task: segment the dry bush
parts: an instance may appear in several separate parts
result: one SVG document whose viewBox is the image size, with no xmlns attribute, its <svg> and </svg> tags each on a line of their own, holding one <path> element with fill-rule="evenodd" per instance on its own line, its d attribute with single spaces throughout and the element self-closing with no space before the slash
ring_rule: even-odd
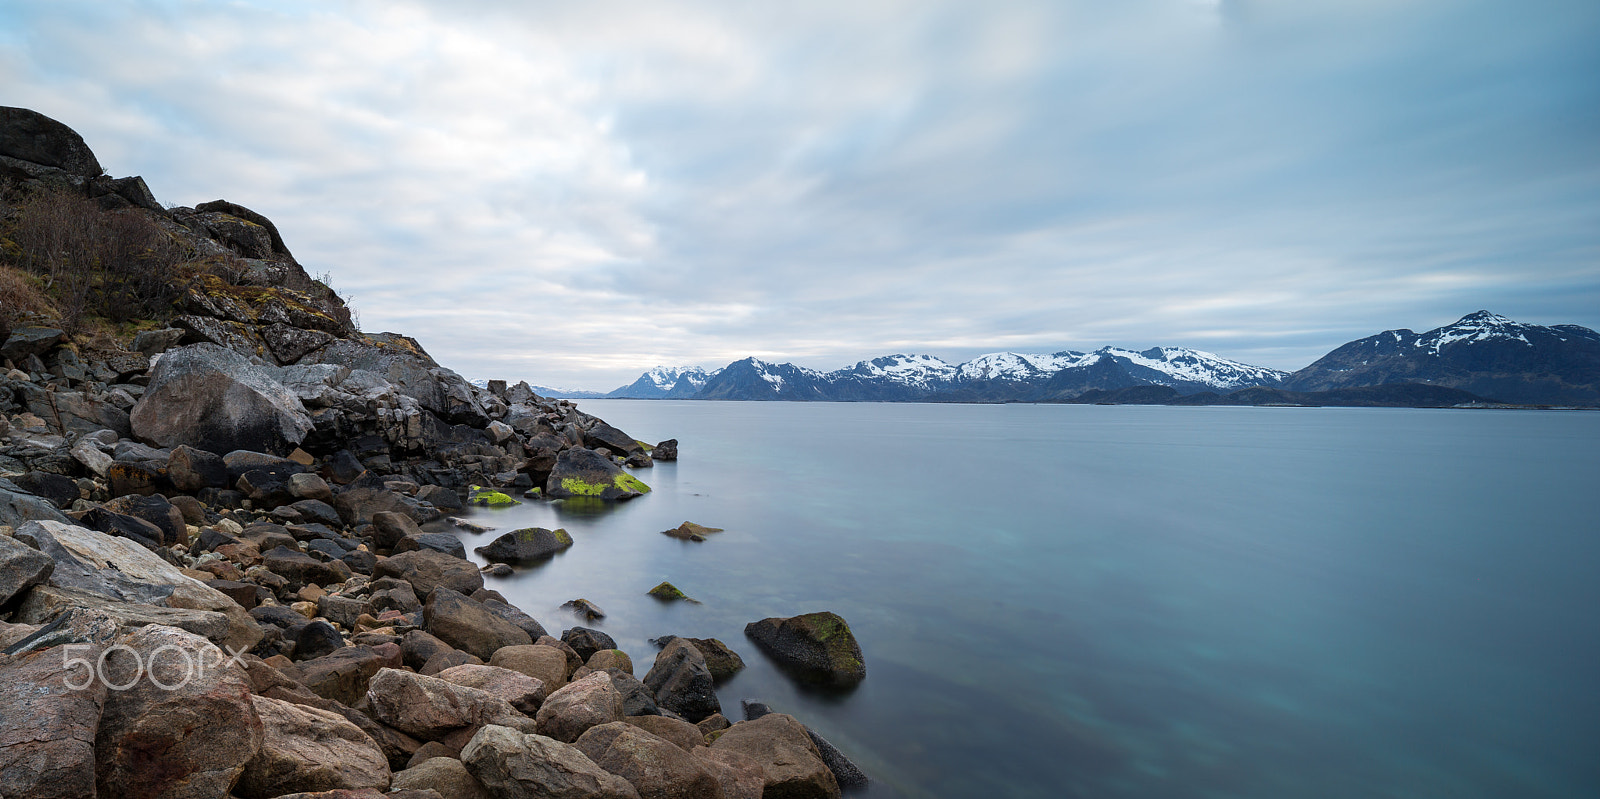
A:
<svg viewBox="0 0 1600 799">
<path fill-rule="evenodd" d="M 33 277 L 12 267 L 0 266 L 0 342 L 7 338 L 13 328 L 29 314 L 52 315 L 54 310 L 46 297 L 35 287 Z"/>
</svg>

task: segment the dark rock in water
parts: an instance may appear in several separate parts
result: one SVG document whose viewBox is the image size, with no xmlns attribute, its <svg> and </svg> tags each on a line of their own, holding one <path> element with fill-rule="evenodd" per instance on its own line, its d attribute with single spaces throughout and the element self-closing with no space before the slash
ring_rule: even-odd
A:
<svg viewBox="0 0 1600 799">
<path fill-rule="evenodd" d="M 505 620 L 517 626 L 529 634 L 530 638 L 535 641 L 548 634 L 538 621 L 513 605 L 492 599 L 486 599 L 481 602 L 485 609 Z"/>
<path fill-rule="evenodd" d="M 684 601 L 699 604 L 669 582 L 664 581 L 647 592 L 648 595 L 663 601 Z"/>
<path fill-rule="evenodd" d="M 652 667 L 643 680 L 645 687 L 652 691 L 659 707 L 675 712 L 691 722 L 697 722 L 722 710 L 715 692 L 714 681 L 704 658 L 697 648 L 683 639 L 674 639 L 658 654 Z"/>
<path fill-rule="evenodd" d="M 561 640 L 573 648 L 582 660 L 587 661 L 598 651 L 616 649 L 615 640 L 607 634 L 598 630 L 581 627 L 574 627 L 564 631 L 561 636 Z"/>
<path fill-rule="evenodd" d="M 418 597 L 427 597 L 436 587 L 444 587 L 466 596 L 484 587 L 483 578 L 476 565 L 457 557 L 432 550 L 412 550 L 379 561 L 373 572 L 373 577 L 393 577 L 410 583 Z"/>
<path fill-rule="evenodd" d="M 198 492 L 205 488 L 227 488 L 230 484 L 226 467 L 220 455 L 183 445 L 174 448 L 168 460 L 168 478 L 178 490 L 190 493 Z"/>
<path fill-rule="evenodd" d="M 842 687 L 858 684 L 865 676 L 865 667 L 860 648 L 847 623 L 835 613 L 821 612 L 786 618 L 770 618 L 748 624 L 744 633 L 776 660 L 795 671 L 803 678 Z"/>
<path fill-rule="evenodd" d="M 79 134 L 63 123 L 32 110 L 12 107 L 0 107 L 0 155 L 24 161 L 60 169 L 70 174 L 86 178 L 96 178 L 104 172 L 92 151 Z"/>
<path fill-rule="evenodd" d="M 590 450 L 578 448 L 570 448 L 561 452 L 545 486 L 544 496 L 553 499 L 590 497 L 606 500 L 626 500 L 648 493 L 650 488 L 603 456 Z"/>
<path fill-rule="evenodd" d="M 841 787 L 857 787 L 866 785 L 869 781 L 866 775 L 846 756 L 826 739 L 807 727 L 806 733 L 816 747 L 823 761 Z"/>
<path fill-rule="evenodd" d="M 13 483 L 24 491 L 48 500 L 58 508 L 63 510 L 70 509 L 73 503 L 80 498 L 80 491 L 77 482 L 66 476 L 47 472 L 31 471 L 10 479 Z"/>
<path fill-rule="evenodd" d="M 657 444 L 650 454 L 654 461 L 676 461 L 678 458 L 678 443 L 677 439 L 668 439 Z"/>
<path fill-rule="evenodd" d="M 429 549 L 466 560 L 464 544 L 453 535 L 448 533 L 420 533 L 404 537 L 393 548 L 394 554 L 423 549 Z"/>
<path fill-rule="evenodd" d="M 695 646 L 705 659 L 714 680 L 720 682 L 730 678 L 745 667 L 742 658 L 719 639 L 685 638 L 684 640 Z"/>
<path fill-rule="evenodd" d="M 571 546 L 574 540 L 564 529 L 552 530 L 536 527 L 516 530 L 501 535 L 488 545 L 475 548 L 476 553 L 493 562 L 511 563 L 548 557 Z"/>
<path fill-rule="evenodd" d="M 745 720 L 752 721 L 773 712 L 769 706 L 762 702 L 751 700 L 742 700 L 741 703 L 744 714 Z"/>
<path fill-rule="evenodd" d="M 662 534 L 674 538 L 696 542 L 703 542 L 709 534 L 723 532 L 723 528 L 716 528 L 708 527 L 691 522 L 685 521 L 679 527 L 663 531 Z"/>
<path fill-rule="evenodd" d="M 643 449 L 642 445 L 632 437 L 619 429 L 601 421 L 584 433 L 584 445 L 592 449 L 597 449 L 603 447 L 620 454 L 624 454 Z"/>
<path fill-rule="evenodd" d="M 534 640 L 518 626 L 503 619 L 461 593 L 442 587 L 432 591 L 424 607 L 424 618 L 427 631 L 448 644 L 488 661 L 498 649 L 508 646 L 530 645 Z"/>
<path fill-rule="evenodd" d="M 281 454 L 291 452 L 313 427 L 311 420 L 297 396 L 236 352 L 214 344 L 194 344 L 165 353 L 150 373 L 150 384 L 129 417 L 136 437 L 152 445 L 170 447 L 185 444 L 220 454 L 242 449 Z"/>
<path fill-rule="evenodd" d="M 563 603 L 561 607 L 572 611 L 590 620 L 604 618 L 606 614 L 598 606 L 586 599 L 579 598 Z"/>
<path fill-rule="evenodd" d="M 510 577 L 514 575 L 515 571 L 510 565 L 503 563 L 495 563 L 483 570 L 485 573 L 495 577 L 504 578 Z"/>
<path fill-rule="evenodd" d="M 345 647 L 346 643 L 342 635 L 328 622 L 319 619 L 311 621 L 300 630 L 295 640 L 294 660 L 301 661 L 323 657 Z"/>
</svg>

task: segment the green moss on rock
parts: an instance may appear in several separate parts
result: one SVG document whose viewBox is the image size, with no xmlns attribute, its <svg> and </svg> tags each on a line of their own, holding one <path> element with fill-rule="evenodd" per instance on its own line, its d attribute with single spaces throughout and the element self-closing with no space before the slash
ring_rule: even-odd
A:
<svg viewBox="0 0 1600 799">
<path fill-rule="evenodd" d="M 475 485 L 469 487 L 468 505 L 494 507 L 504 507 L 521 504 L 519 501 L 501 492 L 490 490 Z"/>
<path fill-rule="evenodd" d="M 664 601 L 685 600 L 693 601 L 678 588 L 667 581 L 663 581 L 646 593 L 651 596 Z"/>
</svg>

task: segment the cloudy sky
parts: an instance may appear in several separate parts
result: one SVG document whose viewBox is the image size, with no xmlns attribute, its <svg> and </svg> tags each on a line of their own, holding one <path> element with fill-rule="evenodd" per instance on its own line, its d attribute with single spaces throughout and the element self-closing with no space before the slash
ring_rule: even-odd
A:
<svg viewBox="0 0 1600 799">
<path fill-rule="evenodd" d="M 1483 307 L 1523 321 L 1600 326 L 1600 5 L 1590 0 L 1051 0 L 807 0 L 803 2 L 350 1 L 0 0 L 0 104 L 35 108 L 79 130 L 112 175 L 142 174 L 161 201 L 185 206 L 224 197 L 270 216 L 302 264 L 352 298 L 365 330 L 407 332 L 460 373 L 579 388 L 612 389 L 656 364 L 719 366 L 748 355 L 828 369 L 889 352 L 926 352 L 954 361 L 983 353 L 1181 344 L 1268 366 L 1297 369 L 1340 343 L 1390 327 L 1431 328 Z"/>
</svg>

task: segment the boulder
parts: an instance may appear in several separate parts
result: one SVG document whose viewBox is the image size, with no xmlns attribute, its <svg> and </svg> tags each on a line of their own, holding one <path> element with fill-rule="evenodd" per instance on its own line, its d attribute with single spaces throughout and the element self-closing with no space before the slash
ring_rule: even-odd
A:
<svg viewBox="0 0 1600 799">
<path fill-rule="evenodd" d="M 547 692 L 551 692 L 565 685 L 571 672 L 566 655 L 561 649 L 540 644 L 522 646 L 509 646 L 497 650 L 489 660 L 489 665 L 506 668 L 540 680 L 546 688 Z"/>
<path fill-rule="evenodd" d="M 389 511 L 380 511 L 371 514 L 371 523 L 376 533 L 377 545 L 383 550 L 392 550 L 402 539 L 423 534 L 422 530 L 412 518 L 406 514 Z"/>
<path fill-rule="evenodd" d="M 561 640 L 571 646 L 582 660 L 587 661 L 599 651 L 616 649 L 616 642 L 612 637 L 601 631 L 589 628 L 579 627 L 574 627 L 564 631 L 561 636 Z"/>
<path fill-rule="evenodd" d="M 436 588 L 443 587 L 464 595 L 469 595 L 484 587 L 483 578 L 476 565 L 463 559 L 432 550 L 412 550 L 379 561 L 374 570 L 373 578 L 392 577 L 409 583 L 418 597 L 426 597 Z"/>
<path fill-rule="evenodd" d="M 765 784 L 764 771 L 758 763 L 746 756 L 730 750 L 717 750 L 704 746 L 699 746 L 690 753 L 717 778 L 723 790 L 725 799 L 759 799 L 763 797 Z"/>
<path fill-rule="evenodd" d="M 489 725 L 478 731 L 461 751 L 461 761 L 492 796 L 521 797 L 544 797 L 548 799 L 638 799 L 639 794 L 626 780 L 602 769 L 575 747 L 541 735 L 521 733 L 508 727 Z"/>
<path fill-rule="evenodd" d="M 287 579 L 292 587 L 308 585 L 331 586 L 341 584 L 346 578 L 344 573 L 330 562 L 319 560 L 298 550 L 285 546 L 279 546 L 263 553 L 263 565 L 269 570 Z"/>
<path fill-rule="evenodd" d="M 54 586 L 37 586 L 28 592 L 15 613 L 15 621 L 30 624 L 45 624 L 67 610 L 74 608 L 90 609 L 100 616 L 114 622 L 124 632 L 152 625 L 163 625 L 186 631 L 217 643 L 229 641 L 229 618 L 218 612 L 165 607 L 134 602 L 124 602 L 93 592 Z"/>
<path fill-rule="evenodd" d="M 314 619 L 299 629 L 295 637 L 294 660 L 299 661 L 314 660 L 339 651 L 347 645 L 341 633 L 324 619 Z"/>
<path fill-rule="evenodd" d="M 19 597 L 34 586 L 43 584 L 53 572 L 55 564 L 48 556 L 8 536 L 0 536 L 0 609 L 10 605 L 13 599 Z M 5 794 L 0 790 L 0 797 Z"/>
<path fill-rule="evenodd" d="M 35 111 L 23 108 L 0 106 L 0 155 L 60 169 L 70 174 L 88 178 L 99 177 L 104 171 L 90 149 L 79 134 L 66 125 Z"/>
<path fill-rule="evenodd" d="M 604 618 L 606 614 L 599 606 L 586 599 L 578 598 L 563 603 L 561 607 L 572 611 L 590 621 L 597 619 Z"/>
<path fill-rule="evenodd" d="M 522 713 L 533 716 L 546 697 L 546 690 L 542 680 L 505 668 L 485 665 L 463 664 L 440 671 L 434 676 L 456 684 L 486 691 L 505 700 Z"/>
<path fill-rule="evenodd" d="M 454 667 L 465 665 L 483 665 L 482 659 L 461 650 L 451 648 L 437 653 L 430 657 L 417 673 L 429 676 L 435 676 Z"/>
<path fill-rule="evenodd" d="M 127 649 L 111 649 L 101 670 L 108 686 L 129 686 L 108 692 L 95 741 L 97 784 L 99 796 L 182 799 L 226 796 L 262 745 L 263 727 L 250 696 L 251 684 L 244 669 L 207 640 L 173 628 L 153 626 L 140 629 L 117 642 Z"/>
<path fill-rule="evenodd" d="M 365 696 L 370 680 L 386 663 L 385 656 L 369 646 L 347 646 L 318 657 L 297 663 L 302 684 L 318 696 L 353 707 Z"/>
<path fill-rule="evenodd" d="M 697 542 L 703 542 L 707 536 L 714 533 L 723 532 L 723 528 L 716 528 L 708 527 L 691 522 L 685 521 L 678 527 L 663 531 L 662 534 L 682 540 Z"/>
<path fill-rule="evenodd" d="M 159 530 L 159 541 L 164 545 L 182 544 L 187 545 L 189 541 L 186 521 L 181 510 L 177 509 L 167 498 L 158 493 L 146 496 L 133 496 L 121 497 L 108 503 L 104 507 L 110 510 L 148 522 Z"/>
<path fill-rule="evenodd" d="M 433 790 L 446 799 L 491 799 L 490 795 L 470 773 L 462 762 L 452 757 L 442 756 L 425 760 L 402 771 L 394 774 L 390 787 L 395 790 Z"/>
<path fill-rule="evenodd" d="M 152 551 L 160 549 L 164 545 L 165 532 L 151 522 L 135 517 L 114 512 L 104 507 L 96 507 L 83 514 L 79 521 L 83 527 L 113 536 L 126 539 Z M 173 541 L 165 543 L 177 543 Z"/>
<path fill-rule="evenodd" d="M 607 500 L 627 500 L 649 492 L 650 488 L 603 456 L 591 450 L 574 447 L 561 451 L 544 488 L 545 496 L 552 499 L 586 497 Z"/>
<path fill-rule="evenodd" d="M 569 684 L 550 694 L 541 705 L 537 715 L 537 733 L 571 744 L 587 730 L 597 725 L 621 721 L 624 716 L 622 698 L 613 686 L 608 674 L 595 673 Z"/>
<path fill-rule="evenodd" d="M 676 461 L 678 458 L 678 441 L 675 439 L 668 439 L 657 444 L 650 453 L 653 460 L 658 461 Z"/>
<path fill-rule="evenodd" d="M 516 530 L 503 534 L 487 545 L 475 548 L 475 552 L 491 562 L 516 563 L 548 557 L 573 545 L 573 540 L 565 529 L 550 530 L 545 528 L 534 527 Z"/>
<path fill-rule="evenodd" d="M 694 646 L 705 659 L 714 680 L 719 683 L 730 678 L 745 667 L 742 658 L 719 639 L 683 638 Z"/>
<path fill-rule="evenodd" d="M 291 792 L 370 788 L 382 790 L 389 788 L 391 773 L 384 753 L 370 737 L 339 714 L 254 695 L 250 699 L 263 726 L 262 744 L 255 757 L 247 763 L 234 793 L 243 799 L 269 799 Z"/>
<path fill-rule="evenodd" d="M 0 656 L 0 721 L 0 796 L 39 799 L 78 799 L 95 796 L 96 779 L 95 738 L 107 692 L 104 682 L 90 679 L 80 690 L 68 687 L 85 683 L 85 673 L 77 665 L 68 666 L 63 650 L 32 653 L 18 658 Z M 105 648 L 105 643 L 82 647 L 73 655 L 94 664 Z"/>
<path fill-rule="evenodd" d="M 693 645 L 683 639 L 674 639 L 658 654 L 650 670 L 642 681 L 645 687 L 651 691 L 658 706 L 678 714 L 691 722 L 697 722 L 713 714 L 721 712 L 721 706 L 715 692 L 714 681 L 703 656 Z"/>
<path fill-rule="evenodd" d="M 411 551 L 426 549 L 442 553 L 464 560 L 466 559 L 464 544 L 455 535 L 448 533 L 420 533 L 402 538 L 392 549 L 395 554 Z"/>
<path fill-rule="evenodd" d="M 619 649 L 606 649 L 597 651 L 586 661 L 584 665 L 574 673 L 574 678 L 583 677 L 592 672 L 617 669 L 632 675 L 633 667 L 631 659 L 626 653 Z"/>
<path fill-rule="evenodd" d="M 280 454 L 291 452 L 312 428 L 312 421 L 297 396 L 239 354 L 215 344 L 202 343 L 167 351 L 150 372 L 150 384 L 130 415 L 134 434 L 140 440 L 156 446 L 173 447 L 185 444 L 219 454 L 241 449 Z"/>
<path fill-rule="evenodd" d="M 496 615 L 514 624 L 528 633 L 531 639 L 535 641 L 548 634 L 539 622 L 518 608 L 503 602 L 492 599 L 485 599 L 482 603 L 485 608 Z"/>
<path fill-rule="evenodd" d="M 698 727 L 680 719 L 657 715 L 629 716 L 624 721 L 671 743 L 687 752 L 691 752 L 697 747 L 705 747 L 704 732 Z"/>
<path fill-rule="evenodd" d="M 636 726 L 618 721 L 589 728 L 573 745 L 601 768 L 625 779 L 635 787 L 642 799 L 723 799 L 724 794 L 720 783 L 704 765 L 687 751 Z"/>
<path fill-rule="evenodd" d="M 605 422 L 599 422 L 583 433 L 584 446 L 593 449 L 605 448 L 620 455 L 625 455 L 635 451 L 643 451 L 643 445 L 632 437 L 621 430 Z"/>
<path fill-rule="evenodd" d="M 306 473 L 301 473 L 290 476 L 288 485 L 291 495 L 298 499 L 315 501 L 320 504 L 331 502 L 334 496 L 332 489 L 324 479 L 316 474 Z M 335 509 L 328 505 L 324 505 L 332 515 L 333 521 L 337 523 L 337 514 Z"/>
<path fill-rule="evenodd" d="M 223 488 L 230 485 L 227 470 L 220 454 L 180 444 L 173 449 L 168 459 L 167 476 L 175 488 L 186 493 L 196 493 L 206 488 Z"/>
<path fill-rule="evenodd" d="M 424 609 L 424 625 L 428 632 L 454 647 L 484 659 L 492 659 L 496 651 L 504 647 L 529 645 L 533 641 L 525 631 L 485 609 L 483 605 L 449 588 L 439 587 L 430 594 Z"/>
<path fill-rule="evenodd" d="M 475 725 L 488 724 L 512 725 L 520 729 L 532 730 L 535 722 L 518 712 L 505 700 L 486 691 L 459 685 L 439 678 L 386 668 L 380 670 L 370 681 L 366 699 L 375 718 L 382 723 L 422 740 L 437 740 L 454 730 Z"/>
<path fill-rule="evenodd" d="M 840 788 L 802 724 L 787 714 L 772 713 L 753 721 L 738 722 L 722 733 L 710 747 L 714 752 L 733 752 L 749 758 L 761 767 L 764 781 L 764 796 L 795 797 L 799 799 L 837 799 L 840 795 Z"/>
<path fill-rule="evenodd" d="M 38 520 L 69 523 L 69 519 L 48 500 L 22 492 L 6 481 L 0 480 L 0 525 L 11 527 L 19 527 L 26 522 Z"/>
<path fill-rule="evenodd" d="M 866 672 L 860 647 L 844 619 L 831 612 L 820 612 L 785 618 L 774 617 L 747 624 L 745 634 L 776 660 L 803 679 L 844 687 L 852 686 L 864 679 Z"/>
<path fill-rule="evenodd" d="M 150 551 L 130 542 L 73 525 L 47 521 L 24 523 L 14 534 L 17 539 L 31 543 L 55 562 L 55 568 L 49 579 L 50 585 L 93 592 L 126 602 L 219 612 L 227 616 L 228 634 L 222 644 L 234 651 L 246 651 L 260 641 L 262 632 L 245 609 L 226 596 L 182 572 Z"/>
<path fill-rule="evenodd" d="M 434 655 L 454 649 L 449 644 L 422 630 L 412 630 L 404 634 L 401 642 L 402 658 L 407 667 L 419 669 Z"/>
<path fill-rule="evenodd" d="M 630 672 L 617 668 L 610 668 L 605 671 L 611 678 L 614 686 L 623 697 L 625 715 L 630 717 L 641 716 L 656 716 L 662 713 L 657 705 L 653 694 L 641 681 Z"/>
<path fill-rule="evenodd" d="M 12 483 L 26 492 L 48 500 L 58 508 L 64 510 L 70 509 L 75 501 L 80 498 L 80 490 L 75 480 L 65 476 L 48 472 L 32 471 L 12 478 Z"/>
</svg>

